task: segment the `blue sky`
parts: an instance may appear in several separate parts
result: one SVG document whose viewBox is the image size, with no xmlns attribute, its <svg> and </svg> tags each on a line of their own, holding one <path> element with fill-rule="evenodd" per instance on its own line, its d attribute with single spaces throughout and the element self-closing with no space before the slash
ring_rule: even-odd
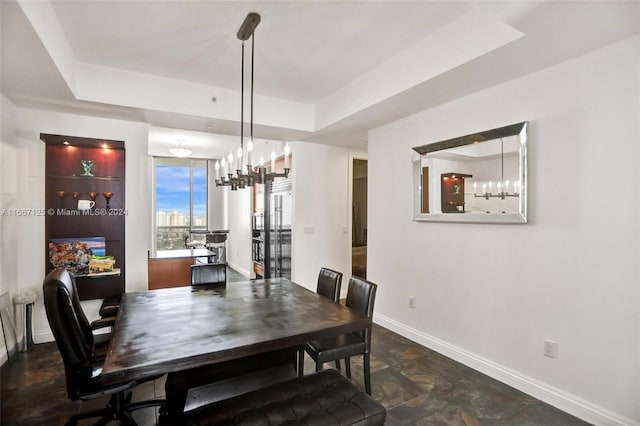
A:
<svg viewBox="0 0 640 426">
<path fill-rule="evenodd" d="M 189 167 L 170 166 L 158 165 L 156 168 L 156 211 L 173 212 L 175 211 L 189 214 Z M 206 170 L 203 166 L 202 168 L 194 168 L 194 216 L 201 216 L 206 214 L 206 185 L 207 175 Z"/>
</svg>

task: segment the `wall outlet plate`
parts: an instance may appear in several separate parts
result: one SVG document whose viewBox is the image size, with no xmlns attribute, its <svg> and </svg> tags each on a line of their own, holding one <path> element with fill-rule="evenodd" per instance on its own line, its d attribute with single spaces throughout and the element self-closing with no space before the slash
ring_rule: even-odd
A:
<svg viewBox="0 0 640 426">
<path fill-rule="evenodd" d="M 544 340 L 544 346 L 543 355 L 550 358 L 555 359 L 557 359 L 558 353 L 558 348 L 557 343 L 549 340 Z"/>
</svg>

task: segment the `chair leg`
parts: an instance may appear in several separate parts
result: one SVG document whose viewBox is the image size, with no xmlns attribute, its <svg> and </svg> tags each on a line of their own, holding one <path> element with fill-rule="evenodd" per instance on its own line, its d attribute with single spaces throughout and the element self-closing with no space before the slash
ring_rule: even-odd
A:
<svg viewBox="0 0 640 426">
<path fill-rule="evenodd" d="M 99 409 L 83 412 L 71 417 L 65 425 L 73 426 L 77 425 L 79 420 L 87 419 L 97 417 L 102 417 L 95 425 L 105 425 L 114 419 L 115 415 L 114 411 L 114 407 L 117 403 L 115 399 L 116 395 L 112 395 L 109 403 L 106 407 Z"/>
<path fill-rule="evenodd" d="M 351 371 L 350 362 L 350 358 L 346 358 L 344 359 L 345 363 L 345 368 L 346 376 L 347 378 L 351 378 Z"/>
<path fill-rule="evenodd" d="M 120 420 L 121 424 L 124 425 L 133 426 L 137 426 L 137 424 L 128 411 L 124 410 L 119 410 L 116 414 L 117 419 Z"/>
<path fill-rule="evenodd" d="M 335 365 L 337 370 L 340 371 L 341 367 L 340 366 L 340 360 L 338 359 L 336 360 L 335 361 Z"/>
<path fill-rule="evenodd" d="M 316 362 L 316 372 L 322 371 L 323 369 L 323 363 L 321 363 L 317 361 Z"/>
<path fill-rule="evenodd" d="M 108 424 L 114 420 L 120 420 L 123 425 L 130 425 L 135 426 L 136 423 L 131 416 L 130 412 L 138 409 L 162 405 L 166 404 L 166 400 L 153 400 L 137 402 L 132 404 L 127 404 L 131 399 L 131 392 L 120 392 L 111 396 L 108 405 L 104 408 L 81 413 L 70 418 L 66 425 L 75 426 L 79 420 L 97 417 L 102 417 L 95 424 L 95 426 L 103 426 Z"/>
<path fill-rule="evenodd" d="M 363 356 L 364 375 L 365 385 L 365 390 L 368 395 L 371 395 L 371 388 L 370 367 L 370 354 L 366 352 Z"/>
<path fill-rule="evenodd" d="M 302 377 L 304 374 L 304 358 L 305 352 L 303 348 L 299 348 L 298 351 L 298 362 L 297 369 L 298 377 Z"/>
</svg>

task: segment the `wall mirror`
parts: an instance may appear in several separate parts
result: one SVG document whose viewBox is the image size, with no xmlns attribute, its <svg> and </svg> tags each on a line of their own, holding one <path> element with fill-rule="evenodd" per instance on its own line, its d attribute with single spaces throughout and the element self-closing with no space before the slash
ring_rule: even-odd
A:
<svg viewBox="0 0 640 426">
<path fill-rule="evenodd" d="M 424 145 L 413 148 L 414 220 L 423 221 L 485 223 L 527 223 L 527 135 L 528 121 Z"/>
</svg>

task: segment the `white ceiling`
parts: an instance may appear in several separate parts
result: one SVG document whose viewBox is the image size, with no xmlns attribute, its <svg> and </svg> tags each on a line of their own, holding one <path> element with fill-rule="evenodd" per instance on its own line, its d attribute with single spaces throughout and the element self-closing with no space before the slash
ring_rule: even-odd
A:
<svg viewBox="0 0 640 426">
<path fill-rule="evenodd" d="M 1 89 L 17 106 L 147 122 L 159 128 L 187 130 L 232 135 L 239 134 L 240 42 L 235 35 L 247 12 L 257 12 L 263 17 L 255 33 L 256 138 L 303 140 L 364 148 L 368 129 L 575 57 L 640 32 L 640 1 L 591 1 L 551 2 L 497 1 L 209 1 L 45 1 L 1 0 Z"/>
</svg>

